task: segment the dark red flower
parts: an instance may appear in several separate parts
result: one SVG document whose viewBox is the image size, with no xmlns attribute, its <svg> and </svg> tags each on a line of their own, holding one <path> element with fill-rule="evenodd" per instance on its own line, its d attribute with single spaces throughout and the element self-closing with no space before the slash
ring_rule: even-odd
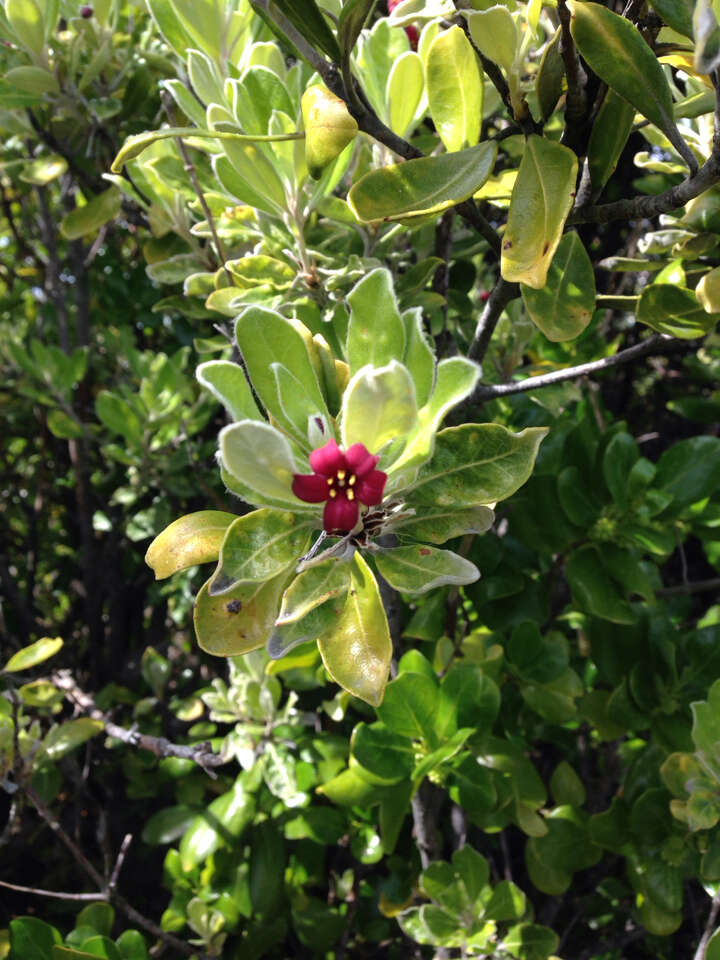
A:
<svg viewBox="0 0 720 960">
<path fill-rule="evenodd" d="M 358 522 L 360 504 L 369 506 L 381 503 L 387 477 L 385 473 L 375 469 L 380 457 L 370 454 L 362 443 L 352 444 L 344 454 L 334 439 L 310 453 L 309 462 L 314 474 L 308 475 L 294 475 L 292 487 L 293 493 L 304 502 L 315 503 L 327 501 L 323 513 L 323 527 L 327 533 L 348 533 Z"/>
<path fill-rule="evenodd" d="M 417 28 L 412 24 L 405 27 L 405 31 L 410 41 L 413 50 L 417 50 L 419 36 Z M 388 14 L 392 13 L 393 10 L 402 0 L 387 0 L 387 4 Z"/>
</svg>

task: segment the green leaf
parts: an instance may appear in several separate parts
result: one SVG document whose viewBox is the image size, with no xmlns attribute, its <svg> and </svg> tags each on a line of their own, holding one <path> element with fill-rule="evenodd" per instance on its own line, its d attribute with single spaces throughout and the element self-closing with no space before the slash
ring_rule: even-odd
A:
<svg viewBox="0 0 720 960">
<path fill-rule="evenodd" d="M 578 336 L 590 323 L 595 304 L 596 291 L 593 266 L 585 248 L 577 233 L 573 231 L 564 235 L 558 246 L 549 268 L 545 286 L 538 290 L 521 283 L 522 299 L 532 320 L 549 340 L 556 341 L 570 340 Z"/>
<path fill-rule="evenodd" d="M 470 33 L 473 41 L 484 56 L 501 66 L 508 75 L 512 74 L 519 40 L 516 23 L 507 7 L 500 5 L 494 5 L 486 9 L 466 14 Z"/>
<path fill-rule="evenodd" d="M 703 336 L 715 327 L 718 319 L 718 313 L 707 313 L 699 303 L 693 291 L 680 286 L 664 283 L 653 283 L 642 290 L 635 315 L 638 321 L 645 324 L 660 333 L 684 339 L 692 339 Z"/>
<path fill-rule="evenodd" d="M 631 132 L 636 109 L 612 89 L 608 90 L 593 125 L 588 147 L 588 163 L 592 184 L 596 191 L 600 191 L 612 175 Z"/>
<path fill-rule="evenodd" d="M 483 100 L 483 85 L 477 57 L 463 30 L 457 25 L 438 34 L 429 46 L 426 56 L 426 84 L 430 113 L 438 133 L 447 151 L 454 152 L 475 145 L 479 139 Z"/>
<path fill-rule="evenodd" d="M 502 239 L 501 274 L 507 282 L 520 282 L 539 290 L 545 286 L 548 271 L 562 236 L 565 220 L 573 204 L 577 171 L 577 158 L 573 152 L 559 143 L 533 135 L 528 138 L 513 189 L 507 225 Z"/>
<path fill-rule="evenodd" d="M 712 0 L 697 0 L 692 18 L 691 37 L 694 33 L 695 45 L 694 67 L 701 73 L 709 74 L 715 70 L 720 62 L 720 30 Z"/>
<path fill-rule="evenodd" d="M 67 240 L 75 240 L 96 232 L 101 226 L 117 217 L 122 207 L 122 193 L 113 186 L 102 193 L 95 196 L 82 206 L 77 207 L 63 218 L 60 224 L 60 231 Z"/>
<path fill-rule="evenodd" d="M 493 168 L 497 152 L 497 143 L 486 142 L 456 153 L 417 159 L 371 171 L 355 183 L 348 194 L 348 201 L 358 218 L 363 222 L 403 220 L 411 222 L 412 218 L 439 213 L 470 197 L 483 185 Z"/>
<path fill-rule="evenodd" d="M 194 565 L 217 560 L 224 537 L 230 525 L 237 519 L 237 515 L 219 511 L 199 511 L 177 519 L 153 540 L 145 556 L 145 561 L 153 570 L 157 579 L 163 579 Z"/>
<path fill-rule="evenodd" d="M 465 755 L 453 769 L 448 779 L 449 792 L 452 800 L 466 810 L 470 816 L 480 816 L 490 811 L 495 805 L 497 801 L 497 794 L 492 774 L 486 767 L 479 764 L 475 757 Z"/>
<path fill-rule="evenodd" d="M 527 682 L 545 684 L 558 678 L 568 667 L 568 656 L 567 643 L 562 635 L 551 633 L 544 637 L 541 633 L 539 625 L 534 621 L 525 620 L 514 627 L 506 648 L 506 657 L 516 672 Z"/>
<path fill-rule="evenodd" d="M 438 433 L 433 457 L 422 469 L 408 496 L 408 502 L 413 505 L 420 504 L 463 507 L 494 503 L 508 497 L 526 482 L 532 470 L 539 445 L 547 432 L 547 428 L 528 428 L 516 434 L 497 424 L 468 424 L 458 427 L 448 428 Z"/>
<path fill-rule="evenodd" d="M 19 178 L 25 182 L 40 186 L 44 186 L 61 176 L 67 171 L 67 162 L 63 157 L 51 155 L 33 160 L 24 164 Z"/>
<path fill-rule="evenodd" d="M 720 313 L 720 268 L 716 267 L 702 276 L 695 290 L 695 294 L 700 304 L 706 312 L 716 314 Z"/>
<path fill-rule="evenodd" d="M 582 807 L 586 799 L 586 790 L 579 776 L 567 761 L 562 760 L 557 766 L 550 779 L 550 789 L 557 805 L 570 805 L 576 807 Z"/>
<path fill-rule="evenodd" d="M 480 736 L 491 729 L 499 711 L 500 705 L 500 692 L 496 683 L 484 673 L 478 665 L 468 661 L 455 662 L 441 682 L 440 693 L 435 726 L 438 736 L 442 738 L 454 735 L 459 729 L 470 728 Z"/>
<path fill-rule="evenodd" d="M 212 393 L 225 408 L 233 421 L 246 420 L 263 420 L 262 416 L 253 397 L 249 383 L 240 365 L 226 360 L 216 360 L 202 363 L 197 367 L 196 374 L 198 382 Z"/>
<path fill-rule="evenodd" d="M 692 156 L 677 130 L 673 118 L 672 95 L 661 64 L 636 27 L 628 20 L 597 3 L 570 0 L 569 5 L 572 13 L 571 32 L 580 53 L 598 76 L 649 120 L 661 129 L 685 160 Z"/>
<path fill-rule="evenodd" d="M 70 720 L 52 728 L 45 737 L 41 744 L 41 750 L 47 759 L 54 761 L 58 760 L 105 729 L 103 721 L 86 718 L 78 719 Z"/>
<path fill-rule="evenodd" d="M 85 925 L 93 928 L 101 936 L 109 937 L 111 933 L 115 918 L 115 910 L 110 904 L 98 902 L 87 905 L 80 911 L 76 918 L 75 924 L 76 928 Z"/>
<path fill-rule="evenodd" d="M 400 316 L 394 291 L 392 276 L 387 268 L 374 269 L 359 281 L 347 295 L 347 301 L 351 310 L 347 341 L 347 357 L 352 375 L 369 364 L 375 367 L 382 367 L 394 360 L 399 362 L 404 356 L 406 339 L 404 323 Z"/>
<path fill-rule="evenodd" d="M 443 508 L 424 505 L 416 515 L 403 520 L 396 527 L 403 537 L 408 536 L 418 541 L 439 544 L 470 533 L 481 534 L 488 531 L 494 521 L 494 513 L 489 507 L 481 506 L 457 509 L 452 507 Z"/>
<path fill-rule="evenodd" d="M 272 821 L 265 820 L 253 827 L 250 844 L 250 895 L 254 913 L 269 915 L 278 910 L 284 887 L 284 868 L 286 860 L 285 840 Z"/>
<path fill-rule="evenodd" d="M 664 452 L 657 464 L 654 486 L 673 496 L 674 504 L 685 507 L 713 494 L 720 486 L 720 438 L 709 436 L 697 436 L 678 442 Z"/>
<path fill-rule="evenodd" d="M 613 583 L 605 570 L 597 548 L 592 546 L 573 551 L 567 561 L 567 578 L 575 600 L 584 611 L 604 619 L 623 624 L 634 624 L 637 618 L 633 610 L 623 597 L 619 587 Z"/>
<path fill-rule="evenodd" d="M 394 63 L 388 79 L 386 99 L 389 105 L 389 117 L 391 129 L 400 136 L 404 136 L 413 123 L 424 91 L 425 81 L 422 59 L 414 51 L 406 51 Z"/>
<path fill-rule="evenodd" d="M 310 523 L 299 523 L 293 513 L 264 508 L 256 510 L 235 519 L 227 531 L 221 546 L 217 569 L 209 581 L 208 594 L 213 597 L 226 594 L 240 584 L 257 583 L 268 581 L 297 563 L 300 557 L 306 552 L 310 537 Z"/>
<path fill-rule="evenodd" d="M 546 960 L 558 947 L 559 939 L 553 930 L 547 927 L 529 923 L 522 923 L 510 929 L 502 944 L 503 949 L 519 960 Z"/>
<path fill-rule="evenodd" d="M 381 801 L 394 787 L 383 787 L 372 783 L 363 776 L 362 767 L 353 767 L 345 770 L 335 777 L 317 788 L 317 792 L 326 796 L 334 803 L 343 806 L 371 806 Z"/>
<path fill-rule="evenodd" d="M 705 956 L 705 960 L 720 960 L 720 928 L 713 933 L 713 934 L 707 944 Z"/>
<path fill-rule="evenodd" d="M 77 439 L 83 435 L 83 426 L 75 419 L 59 409 L 54 409 L 49 412 L 47 418 L 47 425 L 49 429 L 54 436 L 64 439 Z"/>
<path fill-rule="evenodd" d="M 386 549 L 376 555 L 376 564 L 379 572 L 392 588 L 403 593 L 421 594 L 443 585 L 462 585 L 474 582 L 481 576 L 474 564 L 454 552 L 421 545 L 413 545 Z"/>
<path fill-rule="evenodd" d="M 124 960 L 150 960 L 145 939 L 139 931 L 130 929 L 125 931 L 117 938 L 116 943 Z"/>
<path fill-rule="evenodd" d="M 321 413 L 329 417 L 318 379 L 319 365 L 317 370 L 312 359 L 312 339 L 308 331 L 301 325 L 288 320 L 272 310 L 254 306 L 246 309 L 238 319 L 235 329 L 235 336 L 253 385 L 263 405 L 269 410 L 282 416 L 283 412 L 278 405 L 276 380 L 270 365 L 278 363 L 286 367 L 301 384 Z"/>
<path fill-rule="evenodd" d="M 527 900 L 523 891 L 511 881 L 503 880 L 493 890 L 491 897 L 486 903 L 484 915 L 487 919 L 497 921 L 520 920 L 525 913 Z"/>
<path fill-rule="evenodd" d="M 277 626 L 299 621 L 314 608 L 336 597 L 344 596 L 350 586 L 350 566 L 346 563 L 333 560 L 327 560 L 317 565 L 306 569 L 294 579 L 283 595 L 281 607 L 277 620 Z"/>
<path fill-rule="evenodd" d="M 362 775 L 371 782 L 384 785 L 397 783 L 410 777 L 414 764 L 414 753 L 412 741 L 406 736 L 395 733 L 381 723 L 368 724 L 360 723 L 353 731 L 351 743 L 351 756 L 362 769 Z"/>
<path fill-rule="evenodd" d="M 246 786 L 242 773 L 237 779 L 231 790 L 216 798 L 203 813 L 199 814 L 185 833 L 179 847 L 180 859 L 183 871 L 189 872 L 204 861 L 224 844 L 231 845 L 240 838 L 245 829 L 249 826 L 255 816 L 255 799 Z"/>
<path fill-rule="evenodd" d="M 5 0 L 5 15 L 21 46 L 25 47 L 38 57 L 42 56 L 45 44 L 45 25 L 42 12 L 35 0 Z"/>
<path fill-rule="evenodd" d="M 376 580 L 361 555 L 356 551 L 351 562 L 351 583 L 345 604 L 334 626 L 318 638 L 318 645 L 325 667 L 332 678 L 347 691 L 376 707 L 382 702 L 390 667 L 392 647 L 387 620 Z"/>
<path fill-rule="evenodd" d="M 57 929 L 44 921 L 33 917 L 20 916 L 10 920 L 9 926 L 11 955 L 20 958 L 32 958 L 32 960 L 53 960 L 52 953 L 53 945 L 62 943 L 61 935 Z"/>
<path fill-rule="evenodd" d="M 345 55 L 349 56 L 363 28 L 366 24 L 377 0 L 347 0 L 343 4 L 338 23 L 338 34 L 340 41 L 340 47 Z"/>
<path fill-rule="evenodd" d="M 402 313 L 402 318 L 405 325 L 405 336 L 406 344 L 403 362 L 408 369 L 413 379 L 415 385 L 418 407 L 422 408 L 429 400 L 435 384 L 435 352 L 426 332 L 421 308 L 412 308 Z"/>
<path fill-rule="evenodd" d="M 275 0 L 277 7 L 296 29 L 312 46 L 317 48 L 328 56 L 336 63 L 340 63 L 342 56 L 334 34 L 328 26 L 315 0 Z"/>
<path fill-rule="evenodd" d="M 395 733 L 418 740 L 422 740 L 434 747 L 437 743 L 434 731 L 439 692 L 437 683 L 423 674 L 403 673 L 388 684 L 385 693 L 385 699 L 377 709 L 378 716 L 385 726 Z"/>
<path fill-rule="evenodd" d="M 46 637 L 24 647 L 11 656 L 3 668 L 3 672 L 18 672 L 27 670 L 43 662 L 56 654 L 63 647 L 63 639 Z"/>
<path fill-rule="evenodd" d="M 693 40 L 693 13 L 695 6 L 694 0 L 652 0 L 650 5 L 671 28 L 689 38 Z"/>
<path fill-rule="evenodd" d="M 565 70 L 560 47 L 562 30 L 558 28 L 552 40 L 546 47 L 542 57 L 536 78 L 536 83 L 535 87 L 541 111 L 542 119 L 546 121 L 553 113 L 564 90 Z"/>
<path fill-rule="evenodd" d="M 197 817 L 197 809 L 184 804 L 163 808 L 150 816 L 142 830 L 142 842 L 152 845 L 163 845 L 172 843 L 184 834 L 186 830 Z"/>
<path fill-rule="evenodd" d="M 480 377 L 480 369 L 478 365 L 464 357 L 453 357 L 441 360 L 437 367 L 435 385 L 430 399 L 418 412 L 417 425 L 409 432 L 403 452 L 392 465 L 389 491 L 404 486 L 406 482 L 415 477 L 410 474 L 429 459 L 433 452 L 436 433 L 447 412 L 472 393 Z"/>
<path fill-rule="evenodd" d="M 341 432 L 343 445 L 347 448 L 358 442 L 363 443 L 371 453 L 378 453 L 390 441 L 407 434 L 414 428 L 418 418 L 414 384 L 407 369 L 401 364 L 394 360 L 384 367 L 363 366 L 351 379 L 344 393 L 341 415 Z"/>
<path fill-rule="evenodd" d="M 219 436 L 219 442 L 222 461 L 228 472 L 250 490 L 259 494 L 261 503 L 263 498 L 286 504 L 294 509 L 306 510 L 308 506 L 294 496 L 291 489 L 293 476 L 297 471 L 289 442 L 277 429 L 263 422 L 246 420 L 223 428 Z"/>
<path fill-rule="evenodd" d="M 615 435 L 608 444 L 603 457 L 602 468 L 605 482 L 616 504 L 622 509 L 626 508 L 630 494 L 628 481 L 631 471 L 639 459 L 639 453 L 638 446 L 634 438 L 627 433 L 622 432 Z"/>
<path fill-rule="evenodd" d="M 287 583 L 288 577 L 285 571 L 261 586 L 255 583 L 241 585 L 219 597 L 210 596 L 208 589 L 209 582 L 205 583 L 196 597 L 194 611 L 194 627 L 199 646 L 206 652 L 218 656 L 235 656 L 247 653 L 264 645 L 271 633 L 279 608 L 281 595 Z"/>
</svg>

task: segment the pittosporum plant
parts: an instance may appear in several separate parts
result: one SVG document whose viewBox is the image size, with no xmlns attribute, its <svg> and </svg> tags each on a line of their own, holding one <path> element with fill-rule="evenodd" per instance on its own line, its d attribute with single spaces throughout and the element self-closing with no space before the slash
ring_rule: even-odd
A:
<svg viewBox="0 0 720 960">
<path fill-rule="evenodd" d="M 303 323 L 262 307 L 248 307 L 238 316 L 234 335 L 243 364 L 222 360 L 201 363 L 197 377 L 224 405 L 233 422 L 219 433 L 219 464 L 228 489 L 258 509 L 239 517 L 219 511 L 203 511 L 178 519 L 155 539 L 146 557 L 159 578 L 201 562 L 217 561 L 217 567 L 196 598 L 194 622 L 199 645 L 208 652 L 229 657 L 266 645 L 272 658 L 280 658 L 305 641 L 316 641 L 329 675 L 349 692 L 376 706 L 382 701 L 393 650 L 378 577 L 402 594 L 417 595 L 443 585 L 469 585 L 481 575 L 475 565 L 459 554 L 438 546 L 453 538 L 486 532 L 493 521 L 493 505 L 516 491 L 529 477 L 545 428 L 530 427 L 517 434 L 495 424 L 467 424 L 440 430 L 445 415 L 472 392 L 480 375 L 478 366 L 463 356 L 437 361 L 418 309 L 399 311 L 389 271 L 377 268 L 357 284 L 347 297 L 350 310 L 343 360 L 334 359 L 321 335 L 312 336 Z"/>
</svg>

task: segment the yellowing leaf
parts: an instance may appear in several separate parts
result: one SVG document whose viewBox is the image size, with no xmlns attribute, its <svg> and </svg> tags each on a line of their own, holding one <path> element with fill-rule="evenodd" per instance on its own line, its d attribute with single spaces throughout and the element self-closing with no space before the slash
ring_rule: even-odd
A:
<svg viewBox="0 0 720 960">
<path fill-rule="evenodd" d="M 211 597 L 208 591 L 209 581 L 204 584 L 196 598 L 194 610 L 194 625 L 198 644 L 205 652 L 218 656 L 234 656 L 244 654 L 263 646 L 270 635 L 278 612 L 281 595 L 288 579 L 288 575 L 284 572 L 262 585 L 256 583 L 243 584 L 220 596 Z"/>
<path fill-rule="evenodd" d="M 374 706 L 381 704 L 388 677 L 392 652 L 392 647 L 387 620 L 376 580 L 360 553 L 355 553 L 351 566 L 351 583 L 343 610 L 332 628 L 318 638 L 318 644 L 324 665 L 334 680 L 347 691 Z"/>
<path fill-rule="evenodd" d="M 6 672 L 20 672 L 31 668 L 43 662 L 56 654 L 63 647 L 63 639 L 45 637 L 23 648 L 12 655 L 2 669 Z"/>
<path fill-rule="evenodd" d="M 579 335 L 589 324 L 594 309 L 596 292 L 593 267 L 586 250 L 577 233 L 571 231 L 562 238 L 549 269 L 546 285 L 540 291 L 521 284 L 521 291 L 524 304 L 533 321 L 549 340 L 556 341 L 570 340 Z"/>
<path fill-rule="evenodd" d="M 503 278 L 509 282 L 521 282 L 538 290 L 545 285 L 549 267 L 561 238 L 565 221 L 573 204 L 577 171 L 577 158 L 571 150 L 555 142 L 533 135 L 528 140 L 513 190 L 508 219 L 502 245 L 501 270 Z"/>
<path fill-rule="evenodd" d="M 216 561 L 228 527 L 239 518 L 234 514 L 211 510 L 196 512 L 183 516 L 172 523 L 153 540 L 145 556 L 145 561 L 153 570 L 157 579 L 163 579 L 175 573 L 197 564 Z"/>
<path fill-rule="evenodd" d="M 454 26 L 435 37 L 428 50 L 426 64 L 426 80 L 430 112 L 440 138 L 448 151 L 453 152 L 475 145 L 479 137 L 482 114 L 483 92 L 482 78 L 477 57 L 460 26 Z"/>
</svg>

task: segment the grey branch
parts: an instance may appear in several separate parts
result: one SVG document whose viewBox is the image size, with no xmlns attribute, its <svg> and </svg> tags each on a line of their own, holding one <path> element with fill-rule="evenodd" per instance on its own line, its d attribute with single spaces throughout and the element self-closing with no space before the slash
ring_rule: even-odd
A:
<svg viewBox="0 0 720 960">
<path fill-rule="evenodd" d="M 192 760 L 200 766 L 212 777 L 217 776 L 210 768 L 222 765 L 228 760 L 213 752 L 209 743 L 190 745 L 176 744 L 164 738 L 141 733 L 137 730 L 124 728 L 111 721 L 97 706 L 92 697 L 78 687 L 69 671 L 55 671 L 50 679 L 60 689 L 67 693 L 74 703 L 87 715 L 104 723 L 106 734 L 126 744 L 144 749 L 160 757 L 176 757 Z"/>
<path fill-rule="evenodd" d="M 707 947 L 713 934 L 715 925 L 720 911 L 720 889 L 713 898 L 710 911 L 706 925 L 693 958 L 693 960 L 705 960 L 707 951 Z"/>
<path fill-rule="evenodd" d="M 495 285 L 478 321 L 472 342 L 468 352 L 468 357 L 473 360 L 481 362 L 488 348 L 496 326 L 504 309 L 508 303 L 519 295 L 519 285 L 515 283 L 509 283 L 501 277 Z"/>
</svg>

